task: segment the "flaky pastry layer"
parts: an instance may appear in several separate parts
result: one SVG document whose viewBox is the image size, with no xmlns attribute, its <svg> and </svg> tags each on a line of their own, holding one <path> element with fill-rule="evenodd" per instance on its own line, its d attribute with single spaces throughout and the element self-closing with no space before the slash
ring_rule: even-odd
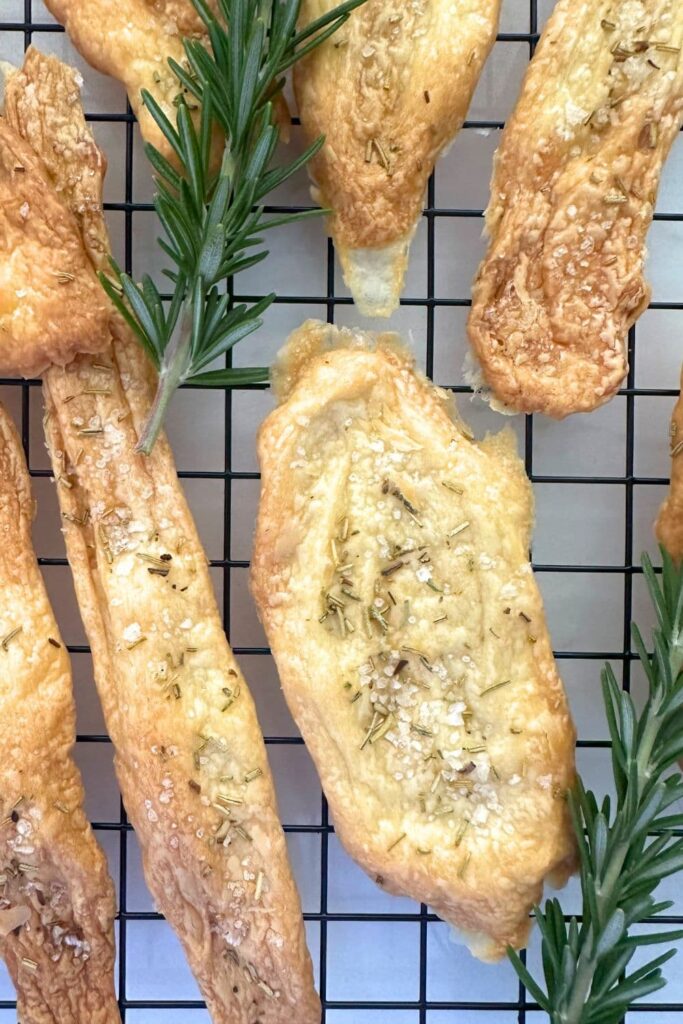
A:
<svg viewBox="0 0 683 1024">
<path fill-rule="evenodd" d="M 670 492 L 662 505 L 656 524 L 656 533 L 660 542 L 677 562 L 683 559 L 683 397 L 679 396 L 672 415 L 669 432 L 670 450 L 672 459 Z M 681 384 L 683 390 L 683 370 L 681 371 Z"/>
<path fill-rule="evenodd" d="M 58 630 L 32 546 L 31 533 L 34 506 L 19 436 L 4 409 L 0 407 L 0 792 L 2 802 L 0 832 L 0 951 L 17 990 L 17 1019 L 32 1024 L 118 1024 L 120 1018 L 114 991 L 114 892 L 105 861 L 83 811 L 84 791 L 72 754 L 76 731 L 69 658 Z"/>
<path fill-rule="evenodd" d="M 141 94 L 143 89 L 151 93 L 171 122 L 175 123 L 175 101 L 181 90 L 178 80 L 168 67 L 168 58 L 184 65 L 185 58 L 182 37 L 201 38 L 205 36 L 203 24 L 190 0 L 117 0 L 113 3 L 102 0 L 45 0 L 47 8 L 65 28 L 75 47 L 94 68 L 121 81 L 126 89 L 131 106 L 139 122 L 143 137 L 168 157 L 172 155 L 167 142 L 143 102 Z M 210 0 L 209 8 L 215 4 Z"/>
<path fill-rule="evenodd" d="M 5 116 L 0 118 L 0 375 L 38 376 L 50 363 L 66 364 L 78 351 L 95 352 L 102 348 L 110 312 L 90 261 L 77 216 L 55 187 L 34 138 L 24 137 L 12 127 L 21 119 L 26 77 L 24 72 L 7 73 L 5 85 Z M 100 207 L 101 197 L 97 189 L 103 173 L 92 163 L 104 159 L 91 141 L 86 145 L 62 122 L 49 126 L 53 143 L 50 160 L 78 162 L 92 169 L 92 177 L 82 174 L 83 187 L 77 201 L 84 213 L 90 202 Z M 64 108 L 79 101 L 78 75 L 62 64 L 54 82 Z M 32 135 L 44 134 L 51 110 L 33 99 Z M 37 70 L 35 51 L 29 50 L 25 67 Z M 39 96 L 43 90 L 44 82 L 37 73 L 33 84 Z"/>
<path fill-rule="evenodd" d="M 565 880 L 573 865 L 573 841 L 564 797 L 574 775 L 574 729 L 552 655 L 541 599 L 528 560 L 532 507 L 531 490 L 508 431 L 476 443 L 445 395 L 417 373 L 408 354 L 388 336 L 364 335 L 310 321 L 288 339 L 277 372 L 282 403 L 264 422 L 259 439 L 262 485 L 252 573 L 253 590 L 290 707 L 319 770 L 341 841 L 363 868 L 384 888 L 425 902 L 462 931 L 476 956 L 494 960 L 527 939 L 530 906 L 539 899 L 544 879 Z"/>
<path fill-rule="evenodd" d="M 311 165 L 315 199 L 332 210 L 328 225 L 341 259 L 345 279 L 362 314 L 387 317 L 396 308 L 402 290 L 409 245 L 422 211 L 426 185 L 438 156 L 462 126 L 475 86 L 496 34 L 500 3 L 490 0 L 367 0 L 336 34 L 295 67 L 295 87 L 301 122 L 310 140 L 324 134 L 327 141 Z M 333 8 L 335 0 L 304 0 L 301 12 L 302 24 L 313 20 Z"/>
<path fill-rule="evenodd" d="M 128 814 L 141 845 L 145 878 L 157 905 L 178 934 L 215 1024 L 289 1024 L 294 1017 L 303 1024 L 317 1024 L 320 1018 L 297 892 L 292 878 L 265 749 L 252 699 L 224 634 L 204 553 L 178 480 L 168 443 L 161 437 L 148 458 L 134 452 L 154 391 L 153 373 L 137 343 L 114 316 L 104 335 L 108 347 L 102 356 L 79 356 L 65 368 L 51 366 L 44 375 L 45 430 L 58 492 L 68 554 L 81 613 L 92 650 L 96 683 L 115 750 L 115 767 Z M 14 128 L 35 141 L 47 162 L 51 148 L 49 133 L 32 133 L 34 89 L 28 87 L 40 66 L 49 87 L 56 61 L 37 55 L 27 74 L 26 100 Z M 77 213 L 80 171 L 89 176 L 88 167 L 59 160 L 50 165 L 54 186 Z M 83 237 L 94 266 L 101 270 L 107 235 L 100 208 Z M 87 130 L 79 103 L 62 109 L 57 91 L 41 100 L 57 107 L 56 118 L 71 119 L 78 134 Z"/>
<path fill-rule="evenodd" d="M 653 216 L 662 165 L 683 122 L 683 5 L 676 0 L 559 0 L 542 36 L 496 156 L 486 223 L 491 242 L 474 284 L 468 335 L 494 397 L 516 411 L 541 412 L 557 418 L 601 405 L 617 391 L 627 372 L 627 331 L 649 303 L 650 290 L 643 278 L 646 234 Z"/>
</svg>

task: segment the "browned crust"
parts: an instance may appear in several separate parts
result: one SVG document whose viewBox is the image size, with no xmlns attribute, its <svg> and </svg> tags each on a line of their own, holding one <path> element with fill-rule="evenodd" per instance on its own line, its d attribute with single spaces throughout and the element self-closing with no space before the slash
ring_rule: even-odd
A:
<svg viewBox="0 0 683 1024">
<path fill-rule="evenodd" d="M 460 129 L 486 58 L 495 39 L 500 4 L 497 0 L 409 0 L 368 0 L 333 37 L 296 66 L 294 79 L 301 122 L 310 141 L 323 134 L 327 141 L 310 166 L 320 204 L 331 209 L 329 229 L 343 257 L 350 249 L 379 249 L 409 241 L 422 210 L 426 184 L 439 154 Z M 301 15 L 302 24 L 310 22 L 335 6 L 333 0 L 304 0 Z"/>
<path fill-rule="evenodd" d="M 474 283 L 469 335 L 487 383 L 497 399 L 516 411 L 545 413 L 557 418 L 600 406 L 616 392 L 627 373 L 627 331 L 649 303 L 650 290 L 643 278 L 646 234 L 652 218 L 662 166 L 683 119 L 683 60 L 679 48 L 683 43 L 683 7 L 675 0 L 644 0 L 634 22 L 634 6 L 606 0 L 560 0 L 545 29 L 496 157 L 486 221 L 491 243 Z"/>
<path fill-rule="evenodd" d="M 469 945 L 486 960 L 500 957 L 508 944 L 522 945 L 528 933 L 528 909 L 540 896 L 543 879 L 550 873 L 563 881 L 572 867 L 573 843 L 565 803 L 530 781 L 512 818 L 513 834 L 488 843 L 472 826 L 458 844 L 446 823 L 427 826 L 412 808 L 419 801 L 395 781 L 379 743 L 358 751 L 364 732 L 350 697 L 356 686 L 352 666 L 365 661 L 373 648 L 351 610 L 355 629 L 342 643 L 319 622 L 320 591 L 325 589 L 331 539 L 341 516 L 350 515 L 349 528 L 375 544 L 370 506 L 347 495 L 344 439 L 347 430 L 372 429 L 377 416 L 402 446 L 421 451 L 422 486 L 412 485 L 425 514 L 430 472 L 445 473 L 464 485 L 464 498 L 443 489 L 442 522 L 467 518 L 503 568 L 479 575 L 473 563 L 470 568 L 482 587 L 468 598 L 467 615 L 448 626 L 431 626 L 416 644 L 429 658 L 459 642 L 460 630 L 472 630 L 468 657 L 485 665 L 490 683 L 519 672 L 525 696 L 520 709 L 525 725 L 543 720 L 538 736 L 509 734 L 494 759 L 502 779 L 521 761 L 530 777 L 552 778 L 560 793 L 572 780 L 574 730 L 553 659 L 540 595 L 528 567 L 528 542 L 532 515 L 530 487 L 507 434 L 474 444 L 448 415 L 442 394 L 415 372 L 408 357 L 385 340 L 308 322 L 289 339 L 278 375 L 283 404 L 266 419 L 259 436 L 262 489 L 252 567 L 252 589 L 276 660 L 285 695 L 319 771 L 341 842 L 367 873 L 391 892 L 409 895 L 434 907 L 440 916 L 464 931 Z M 517 722 L 515 690 L 512 686 L 486 696 L 486 712 L 501 716 L 497 724 Z M 515 597 L 503 603 L 496 595 L 504 577 Z M 466 582 L 467 563 L 464 576 L 452 565 L 442 578 Z M 385 640 L 387 649 L 400 644 L 400 634 Z M 430 857 L 417 852 L 421 842 L 432 848 Z M 397 606 L 401 605 L 401 583 L 395 583 Z M 435 543 L 430 534 L 423 539 L 431 553 Z M 498 639 L 486 631 L 489 622 Z"/>
<path fill-rule="evenodd" d="M 63 517 L 66 542 L 81 612 L 92 651 L 97 686 L 114 746 L 117 774 L 128 813 L 141 845 L 146 880 L 159 908 L 177 932 L 214 1020 L 239 1024 L 289 1024 L 294 1014 L 302 1024 L 317 1024 L 321 1012 L 313 984 L 298 895 L 292 879 L 265 749 L 252 700 L 223 632 L 204 553 L 182 491 L 167 442 L 162 437 L 148 459 L 133 453 L 154 390 L 153 374 L 136 342 L 113 317 L 102 335 L 108 350 L 100 357 L 79 356 L 65 368 L 50 367 L 44 376 L 45 428 Z M 26 81 L 44 69 L 46 99 L 59 109 L 55 124 L 71 123 L 76 136 L 88 132 L 78 102 L 63 110 L 54 63 L 36 55 Z M 54 181 L 77 213 L 87 164 L 70 168 L 67 155 L 54 163 Z M 107 240 L 100 207 L 91 206 L 85 238 L 94 266 L 102 265 L 101 239 Z M 48 132 L 32 131 L 33 110 L 27 99 L 17 126 L 49 155 L 52 141 Z"/>
<path fill-rule="evenodd" d="M 85 248 L 91 242 L 87 209 L 89 199 L 99 205 L 99 186 L 105 165 L 92 141 L 88 151 L 63 123 L 51 124 L 53 146 L 48 156 L 38 144 L 47 129 L 55 106 L 43 105 L 43 82 L 32 73 L 36 69 L 35 56 L 29 51 L 26 66 L 37 88 L 23 101 L 26 74 L 16 73 L 8 77 L 5 94 L 5 117 L 0 118 L 0 337 L 0 373 L 35 377 L 51 363 L 65 364 L 79 351 L 95 352 L 100 348 L 110 312 Z M 75 205 L 67 203 L 44 160 L 49 157 L 53 165 L 63 165 L 67 153 L 73 161 L 84 161 L 82 180 L 87 182 Z M 56 79 L 64 108 L 79 99 L 75 72 L 54 61 L 45 67 L 61 68 Z M 20 130 L 27 105 L 32 109 L 32 133 L 29 137 Z M 92 166 L 95 153 L 102 166 Z M 86 229 L 84 246 L 81 224 Z"/>
<path fill-rule="evenodd" d="M 0 406 L 0 631 L 3 638 L 20 629 L 0 650 L 0 788 L 2 795 L 0 835 L 0 950 L 17 990 L 19 1019 L 34 1024 L 117 1024 L 120 1018 L 114 991 L 114 891 L 105 860 L 83 812 L 84 791 L 71 753 L 75 739 L 75 715 L 69 659 L 58 630 L 31 544 L 31 525 L 34 508 L 21 443 L 7 413 Z"/>
<path fill-rule="evenodd" d="M 131 106 L 140 124 L 143 137 L 167 156 L 171 156 L 170 147 L 143 103 L 141 93 L 144 88 L 153 95 L 171 121 L 175 124 L 175 110 L 173 102 L 180 90 L 178 81 L 168 67 L 167 61 L 170 57 L 180 63 L 184 60 L 183 35 L 200 38 L 203 34 L 201 22 L 189 0 L 172 0 L 150 3 L 145 0 L 118 0 L 114 3 L 103 0 L 46 0 L 46 5 L 55 18 L 65 27 L 75 47 L 94 68 L 121 81 L 126 88 Z"/>
<path fill-rule="evenodd" d="M 669 437 L 672 460 L 670 493 L 662 505 L 656 524 L 656 533 L 659 541 L 676 561 L 683 559 L 683 398 L 679 396 L 673 411 L 670 426 Z M 683 388 L 683 370 L 681 371 L 681 383 Z"/>
<path fill-rule="evenodd" d="M 116 771 L 126 807 L 141 845 L 146 880 L 158 906 L 177 933 L 214 1019 L 242 1024 L 289 1024 L 294 1012 L 304 1024 L 316 1024 L 320 1015 L 305 938 L 298 895 L 292 879 L 266 754 L 252 699 L 224 635 L 203 550 L 181 489 L 166 440 L 159 439 L 149 459 L 132 454 L 151 401 L 152 378 L 137 343 L 121 336 L 106 360 L 111 370 L 99 370 L 90 357 L 79 358 L 66 369 L 50 368 L 45 377 L 46 431 L 55 472 L 67 472 L 73 487 L 59 489 L 69 559 L 82 616 L 92 650 L 97 686 L 116 753 Z M 217 804 L 221 791 L 243 802 L 231 808 L 230 847 L 213 839 L 227 812 Z M 149 563 L 136 558 L 136 551 L 148 553 L 172 555 L 169 578 L 149 574 Z M 104 435 L 83 436 L 73 422 L 104 424 Z M 145 642 L 128 650 L 135 622 Z M 217 774 L 234 780 L 221 783 L 211 769 L 214 760 L 224 766 Z M 211 766 L 201 761 L 208 736 Z"/>
</svg>

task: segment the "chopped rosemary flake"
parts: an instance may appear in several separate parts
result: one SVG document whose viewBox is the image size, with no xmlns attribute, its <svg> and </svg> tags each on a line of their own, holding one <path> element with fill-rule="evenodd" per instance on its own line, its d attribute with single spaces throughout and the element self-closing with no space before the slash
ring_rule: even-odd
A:
<svg viewBox="0 0 683 1024">
<path fill-rule="evenodd" d="M 434 591 L 439 593 L 443 593 L 443 588 L 439 587 L 432 579 L 426 581 L 427 586 Z"/>
<path fill-rule="evenodd" d="M 373 144 L 373 140 L 369 139 L 366 143 L 365 152 L 365 163 L 372 163 Z"/>
<path fill-rule="evenodd" d="M 362 751 L 370 741 L 373 734 L 380 724 L 380 716 L 377 710 L 375 710 L 370 725 L 359 748 Z"/>
<path fill-rule="evenodd" d="M 671 448 L 670 454 L 671 458 L 675 458 L 683 449 L 683 440 L 677 443 L 676 445 Z"/>
<path fill-rule="evenodd" d="M 438 623 L 442 621 L 447 620 L 448 616 L 445 614 L 438 617 L 433 620 L 434 624 Z"/>
<path fill-rule="evenodd" d="M 483 696 L 510 684 L 511 680 L 507 678 L 506 680 L 499 682 L 488 687 L 481 691 L 481 696 Z"/>
<path fill-rule="evenodd" d="M 234 830 L 240 837 L 249 842 L 252 842 L 253 840 L 250 834 L 240 825 L 234 825 Z"/>
<path fill-rule="evenodd" d="M 355 601 L 359 602 L 363 599 L 348 587 L 342 585 L 341 591 L 344 595 Z"/>
<path fill-rule="evenodd" d="M 259 871 L 257 875 L 255 890 L 255 898 L 256 902 L 260 901 L 262 893 L 264 880 L 264 876 L 263 871 Z"/>
<path fill-rule="evenodd" d="M 242 805 L 244 802 L 242 798 L 241 798 L 219 793 L 216 797 L 216 800 L 219 804 L 227 806 L 236 805 L 234 806 Z"/>
<path fill-rule="evenodd" d="M 58 271 L 53 274 L 57 279 L 58 283 L 63 285 L 75 281 L 75 275 L 67 271 Z"/>
<path fill-rule="evenodd" d="M 262 769 L 257 767 L 246 774 L 243 781 L 247 784 L 259 777 L 263 775 Z"/>
<path fill-rule="evenodd" d="M 465 834 L 469 826 L 470 822 L 470 818 L 465 818 L 460 824 L 456 838 L 456 846 L 460 846 L 460 845 L 465 837 Z"/>
<path fill-rule="evenodd" d="M 604 261 L 604 266 L 608 266 L 612 265 L 617 262 L 618 258 L 617 254 L 612 254 L 607 257 Z"/>
<path fill-rule="evenodd" d="M 163 568 L 148 566 L 147 570 L 150 575 L 157 575 L 163 577 L 167 577 L 170 571 L 167 567 Z"/>
<path fill-rule="evenodd" d="M 465 857 L 463 861 L 458 870 L 457 874 L 460 879 L 463 879 L 464 875 L 469 864 L 471 858 L 471 854 L 469 852 Z"/>
<path fill-rule="evenodd" d="M 628 202 L 627 197 L 621 193 L 608 193 L 603 196 L 603 202 L 607 205 L 620 205 Z"/>
<path fill-rule="evenodd" d="M 680 53 L 680 47 L 661 43 L 655 44 L 655 49 L 660 52 L 664 52 L 669 53 L 676 54 Z"/>
<path fill-rule="evenodd" d="M 387 714 L 383 721 L 375 731 L 370 738 L 370 743 L 374 744 L 385 736 L 392 727 L 394 723 L 393 714 Z"/>
<path fill-rule="evenodd" d="M 77 431 L 78 434 L 82 436 L 94 436 L 104 433 L 103 426 L 96 427 L 82 428 Z"/>
<path fill-rule="evenodd" d="M 22 957 L 22 963 L 24 967 L 32 972 L 36 972 L 38 969 L 38 964 L 33 960 L 27 957 Z"/>
<path fill-rule="evenodd" d="M 451 483 L 447 481 L 442 481 L 442 486 L 456 494 L 461 495 L 464 493 L 464 489 Z"/>
<path fill-rule="evenodd" d="M 612 31 L 616 29 L 616 24 L 606 19 L 602 19 L 600 23 L 602 28 L 609 31 Z"/>
<path fill-rule="evenodd" d="M 466 530 L 470 525 L 470 521 L 465 521 L 448 533 L 448 537 L 452 537 L 456 536 Z"/>
<path fill-rule="evenodd" d="M 419 848 L 420 847 L 416 848 L 416 852 L 421 855 L 429 855 L 432 853 L 432 849 L 427 849 Z"/>
<path fill-rule="evenodd" d="M 389 629 L 389 625 L 381 612 L 373 606 L 371 606 L 367 609 L 369 617 L 379 625 L 383 633 L 387 633 Z"/>
<path fill-rule="evenodd" d="M 387 848 L 387 852 L 391 852 L 394 848 L 406 838 L 407 834 L 404 832 Z"/>
<path fill-rule="evenodd" d="M 62 645 L 61 646 L 60 642 L 55 639 L 51 637 L 48 638 L 48 643 L 52 646 L 56 648 L 60 649 Z"/>
<path fill-rule="evenodd" d="M 486 745 L 477 745 L 479 746 L 467 747 L 462 748 L 470 753 L 478 753 L 487 751 Z M 502 684 L 496 684 L 499 685 L 504 685 Z"/>
<path fill-rule="evenodd" d="M 344 639 L 346 636 L 346 620 L 343 614 L 342 607 L 344 606 L 336 605 L 334 610 L 339 628 L 341 638 Z"/>
<path fill-rule="evenodd" d="M 410 727 L 412 731 L 416 733 L 425 737 L 434 737 L 434 732 L 422 726 L 412 723 Z"/>
<path fill-rule="evenodd" d="M 537 643 L 537 638 L 535 635 L 529 634 L 528 635 L 528 641 L 533 644 Z"/>
<path fill-rule="evenodd" d="M 134 649 L 147 640 L 147 636 L 142 636 L 131 642 L 126 644 L 126 647 L 129 651 Z"/>
<path fill-rule="evenodd" d="M 23 632 L 23 626 L 18 626 L 6 634 L 0 642 L 0 647 L 7 653 L 9 643 L 17 636 Z"/>
<path fill-rule="evenodd" d="M 109 364 L 97 362 L 94 362 L 90 365 L 95 369 L 106 371 L 113 371 L 113 366 Z"/>
<path fill-rule="evenodd" d="M 471 779 L 465 778 L 458 779 L 452 780 L 450 784 L 454 787 L 461 788 L 469 790 L 473 790 L 474 783 Z"/>
<path fill-rule="evenodd" d="M 382 494 L 390 494 L 395 497 L 408 511 L 413 517 L 419 516 L 419 511 L 406 497 L 396 485 L 385 479 L 382 485 Z"/>
<path fill-rule="evenodd" d="M 658 141 L 658 127 L 654 122 L 650 121 L 646 123 L 641 132 L 638 140 L 640 148 L 649 149 L 655 149 Z"/>
<path fill-rule="evenodd" d="M 362 695 L 360 690 L 351 698 L 350 703 L 352 704 L 354 703 L 361 698 Z"/>
<path fill-rule="evenodd" d="M 81 394 L 84 395 L 111 395 L 112 393 L 111 389 L 105 388 L 89 388 L 84 390 Z"/>
<path fill-rule="evenodd" d="M 164 562 L 159 558 L 155 556 L 142 552 L 137 552 L 136 557 L 140 560 L 155 566 L 159 568 L 164 568 Z"/>
<path fill-rule="evenodd" d="M 53 805 L 57 810 L 64 814 L 69 814 L 69 809 L 65 804 L 60 801 L 55 801 Z"/>
<path fill-rule="evenodd" d="M 489 627 L 489 631 L 496 639 L 500 639 L 500 635 L 495 632 L 492 627 Z"/>
<path fill-rule="evenodd" d="M 388 173 L 391 169 L 389 158 L 383 145 L 379 139 L 376 138 L 372 140 L 376 150 L 381 164 Z"/>
<path fill-rule="evenodd" d="M 519 617 L 521 617 L 525 622 L 530 623 L 532 620 L 525 612 L 521 611 L 519 613 Z"/>
<path fill-rule="evenodd" d="M 406 564 L 404 561 L 400 560 L 395 562 L 387 567 L 381 570 L 381 576 L 386 577 L 391 576 Z"/>
</svg>

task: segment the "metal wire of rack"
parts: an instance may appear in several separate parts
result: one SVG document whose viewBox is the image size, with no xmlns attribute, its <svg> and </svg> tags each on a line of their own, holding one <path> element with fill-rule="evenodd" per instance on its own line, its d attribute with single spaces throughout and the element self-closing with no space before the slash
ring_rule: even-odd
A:
<svg viewBox="0 0 683 1024">
<path fill-rule="evenodd" d="M 415 910 L 394 909 L 386 912 L 336 911 L 330 907 L 331 864 L 330 843 L 335 831 L 322 796 L 318 823 L 284 825 L 289 836 L 310 835 L 319 839 L 320 880 L 317 909 L 305 913 L 306 921 L 318 930 L 317 968 L 324 1022 L 352 1024 L 508 1024 L 531 1024 L 542 1016 L 521 984 L 507 985 L 507 997 L 489 998 L 485 987 L 463 998 L 435 998 L 429 987 L 430 930 L 438 920 L 424 905 Z M 623 490 L 623 548 L 619 565 L 607 559 L 587 562 L 534 562 L 542 584 L 544 573 L 615 575 L 623 580 L 620 645 L 611 650 L 564 649 L 554 652 L 564 668 L 577 661 L 593 663 L 596 675 L 603 659 L 621 665 L 623 685 L 629 690 L 633 681 L 632 667 L 635 657 L 629 637 L 634 604 L 634 584 L 641 571 L 635 560 L 634 503 L 636 488 L 663 488 L 667 477 L 636 474 L 635 423 L 637 398 L 672 399 L 678 392 L 672 388 L 636 387 L 636 330 L 632 328 L 629 338 L 630 373 L 619 397 L 625 404 L 626 439 L 623 472 L 602 474 L 539 472 L 534 467 L 534 417 L 526 416 L 523 431 L 524 460 L 528 474 L 535 485 L 599 486 Z M 410 922 L 418 931 L 415 953 L 418 963 L 414 996 L 406 999 L 340 998 L 329 990 L 330 929 L 342 923 L 396 925 Z M 193 999 L 135 998 L 129 995 L 129 931 L 134 922 L 162 920 L 154 911 L 129 908 L 130 851 L 128 822 L 122 804 L 116 817 L 94 822 L 99 838 L 114 837 L 117 846 L 119 898 L 118 933 L 118 984 L 122 1018 L 130 1024 L 167 1021 L 200 1024 L 208 1020 L 201 1001 Z M 235 485 L 259 479 L 257 471 L 235 468 L 231 432 L 235 400 L 231 392 L 224 393 L 225 434 L 222 469 L 182 469 L 179 475 L 189 481 L 217 481 L 223 485 L 222 556 L 210 562 L 222 575 L 222 593 L 226 630 L 231 636 L 231 611 L 234 607 L 232 571 L 248 569 L 249 559 L 232 557 L 233 520 L 236 506 Z M 426 209 L 426 295 L 402 299 L 402 307 L 419 306 L 426 312 L 426 372 L 434 376 L 436 315 L 441 308 L 469 306 L 467 295 L 445 298 L 437 296 L 437 224 L 448 218 L 472 221 L 482 217 L 483 209 L 437 205 L 436 170 L 429 184 Z M 136 201 L 134 183 L 134 118 L 128 104 L 125 111 L 113 113 L 87 112 L 89 121 L 121 124 L 125 133 L 124 200 L 104 203 L 106 211 L 124 216 L 124 268 L 133 271 L 133 215 L 152 210 L 151 204 Z M 0 388 L 20 393 L 21 434 L 32 478 L 50 478 L 50 469 L 40 466 L 31 443 L 31 409 L 40 404 L 38 381 L 0 380 Z M 335 291 L 334 249 L 330 240 L 326 245 L 325 294 L 282 296 L 275 309 L 288 305 L 322 307 L 329 322 L 334 322 L 341 307 L 351 304 L 350 298 Z M 32 0 L 14 0 L 14 19 L 0 15 L 0 39 L 7 33 L 21 33 L 26 48 L 35 34 L 62 32 L 61 27 L 47 17 L 34 20 Z M 528 31 L 499 33 L 498 41 L 525 44 L 531 57 L 538 38 L 540 0 L 511 0 L 521 17 L 528 18 Z M 633 1012 L 659 1015 L 667 1022 L 683 1021 L 683 1001 L 642 1003 Z M 299 747 L 303 741 L 297 735 L 266 735 L 271 756 L 276 747 Z M 467 120 L 463 132 L 502 129 L 503 120 Z M 104 732 L 79 732 L 78 747 L 110 743 Z M 234 646 L 237 656 L 265 658 L 270 654 L 265 645 Z M 580 751 L 601 751 L 610 745 L 605 738 L 581 739 L 578 744 Z M 683 310 L 683 301 L 656 301 L 651 310 Z M 670 222 L 683 221 L 683 212 L 656 213 L 655 220 Z M 40 557 L 41 566 L 65 567 L 64 557 Z M 89 648 L 82 644 L 68 644 L 73 656 L 87 654 Z M 0 999 L 0 1021 L 4 1021 L 3 1011 L 12 1011 L 16 1003 Z M 438 380 L 456 392 L 469 392 L 468 386 Z M 681 914 L 659 919 L 669 925 L 683 923 Z"/>
</svg>

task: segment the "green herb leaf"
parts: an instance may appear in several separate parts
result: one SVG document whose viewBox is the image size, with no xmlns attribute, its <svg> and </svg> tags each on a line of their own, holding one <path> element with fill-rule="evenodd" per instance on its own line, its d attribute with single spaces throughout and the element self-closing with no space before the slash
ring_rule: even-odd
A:
<svg viewBox="0 0 683 1024">
<path fill-rule="evenodd" d="M 641 946 L 681 941 L 683 930 L 629 933 L 630 928 L 671 908 L 669 902 L 656 903 L 651 895 L 664 878 L 683 869 L 683 842 L 672 830 L 682 827 L 683 814 L 663 815 L 664 810 L 683 796 L 681 777 L 669 774 L 672 765 L 683 753 L 681 709 L 683 705 L 683 572 L 662 549 L 662 574 L 658 576 L 646 554 L 642 558 L 643 572 L 658 619 L 650 655 L 637 627 L 633 628 L 634 647 L 642 663 L 650 692 L 643 711 L 638 713 L 630 695 L 621 690 L 609 665 L 602 674 L 603 694 L 612 747 L 612 760 L 617 800 L 613 812 L 607 799 L 599 812 L 596 798 L 578 779 L 568 801 L 577 840 L 583 899 L 583 919 L 580 929 L 574 919 L 566 930 L 559 900 L 548 900 L 544 910 L 534 910 L 542 936 L 542 958 L 547 992 L 542 990 L 516 953 L 509 957 L 520 979 L 554 1024 L 618 1024 L 634 1000 L 642 999 L 666 984 L 660 968 L 676 953 L 671 949 L 626 977 L 624 973 L 635 950 Z"/>
<path fill-rule="evenodd" d="M 143 91 L 143 102 L 175 156 L 173 162 L 149 144 L 144 147 L 156 174 L 155 208 L 165 236 L 157 242 L 172 264 L 164 273 L 174 286 L 169 310 L 165 311 L 158 290 L 148 276 L 139 286 L 113 263 L 113 279 L 100 278 L 106 291 L 159 371 L 157 394 L 137 450 L 151 452 L 173 392 L 185 382 L 213 387 L 234 387 L 267 382 L 268 371 L 261 367 L 204 371 L 205 367 L 261 325 L 260 315 L 273 300 L 272 294 L 250 306 L 219 301 L 218 285 L 268 256 L 258 234 L 324 212 L 318 209 L 268 218 L 254 205 L 304 166 L 323 144 L 320 138 L 287 166 L 270 167 L 280 137 L 273 104 L 284 83 L 283 72 L 338 30 L 363 0 L 348 0 L 302 29 L 297 28 L 302 0 L 219 0 L 215 14 L 204 0 L 191 0 L 207 30 L 208 47 L 197 40 L 184 39 L 187 67 L 169 59 L 169 69 L 178 82 L 175 125 L 148 91 Z M 224 140 L 221 164 L 216 169 L 216 148 Z"/>
</svg>

